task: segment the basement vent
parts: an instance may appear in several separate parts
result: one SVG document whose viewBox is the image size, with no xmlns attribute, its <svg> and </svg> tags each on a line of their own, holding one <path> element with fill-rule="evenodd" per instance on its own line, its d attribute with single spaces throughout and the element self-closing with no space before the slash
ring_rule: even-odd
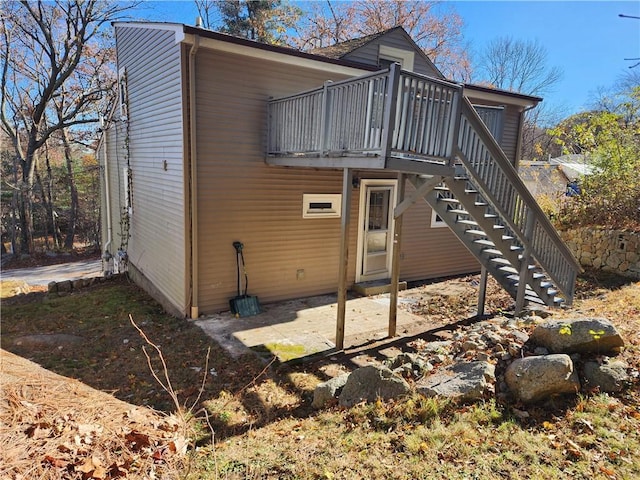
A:
<svg viewBox="0 0 640 480">
<path fill-rule="evenodd" d="M 303 194 L 303 218 L 341 218 L 341 194 Z"/>
</svg>

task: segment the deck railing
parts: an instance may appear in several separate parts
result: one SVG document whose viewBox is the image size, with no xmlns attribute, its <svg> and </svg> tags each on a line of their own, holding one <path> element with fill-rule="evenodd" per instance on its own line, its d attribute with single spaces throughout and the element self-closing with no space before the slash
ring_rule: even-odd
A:
<svg viewBox="0 0 640 480">
<path fill-rule="evenodd" d="M 336 156 L 353 154 L 379 156 L 405 156 L 443 163 L 451 161 L 458 125 L 460 102 L 463 93 L 459 85 L 402 71 L 395 63 L 390 69 L 339 82 L 328 82 L 322 87 L 295 95 L 269 101 L 268 155 L 303 155 Z"/>
<path fill-rule="evenodd" d="M 500 215 L 523 244 L 525 256 L 530 255 L 540 264 L 569 301 L 573 296 L 576 276 L 581 268 L 527 188 L 469 101 L 465 98 L 462 103 L 462 117 L 459 130 L 457 156 L 463 163 L 468 175 L 484 197 Z"/>
</svg>

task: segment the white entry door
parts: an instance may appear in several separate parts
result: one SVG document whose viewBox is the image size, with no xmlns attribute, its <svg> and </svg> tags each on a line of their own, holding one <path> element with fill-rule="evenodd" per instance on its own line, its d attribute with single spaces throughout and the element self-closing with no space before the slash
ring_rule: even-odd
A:
<svg viewBox="0 0 640 480">
<path fill-rule="evenodd" d="M 393 242 L 393 211 L 395 203 L 396 182 L 389 180 L 363 180 L 361 182 L 360 219 L 359 223 L 360 227 L 358 243 L 359 247 L 359 256 L 357 264 L 358 269 L 357 282 L 389 278 L 390 276 Z"/>
</svg>

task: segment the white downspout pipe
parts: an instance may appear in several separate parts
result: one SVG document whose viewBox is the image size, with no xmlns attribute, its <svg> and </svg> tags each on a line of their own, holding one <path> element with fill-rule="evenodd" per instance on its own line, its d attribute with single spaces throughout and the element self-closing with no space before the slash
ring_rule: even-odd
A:
<svg viewBox="0 0 640 480">
<path fill-rule="evenodd" d="M 101 140 L 103 149 L 104 171 L 105 198 L 106 210 L 107 240 L 103 247 L 103 260 L 105 260 L 107 265 L 109 265 L 108 258 L 110 255 L 109 249 L 112 242 L 112 220 L 111 215 L 110 192 L 110 183 L 108 161 L 107 136 L 104 119 L 101 115 L 100 122 L 102 132 L 102 136 Z"/>
<path fill-rule="evenodd" d="M 198 255 L 198 213 L 197 190 L 197 151 L 196 142 L 197 138 L 196 131 L 196 89 L 195 66 L 195 56 L 199 46 L 199 36 L 195 35 L 189 54 L 189 113 L 190 165 L 191 210 L 190 223 L 191 221 L 191 287 L 192 293 L 190 315 L 193 320 L 199 318 L 198 295 L 198 264 L 199 260 Z"/>
</svg>

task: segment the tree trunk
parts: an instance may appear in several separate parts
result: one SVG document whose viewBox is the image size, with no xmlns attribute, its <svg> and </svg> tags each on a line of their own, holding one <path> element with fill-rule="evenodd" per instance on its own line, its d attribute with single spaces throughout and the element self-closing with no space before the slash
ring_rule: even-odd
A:
<svg viewBox="0 0 640 480">
<path fill-rule="evenodd" d="M 47 179 L 48 179 L 46 193 L 46 195 L 43 189 L 43 196 L 49 196 L 48 197 L 50 207 L 47 211 L 51 224 L 54 247 L 59 248 L 62 242 L 61 235 L 54 209 L 54 194 L 53 189 L 54 179 L 50 162 L 48 146 L 49 145 L 45 144 L 45 159 L 47 171 Z"/>
<path fill-rule="evenodd" d="M 72 249 L 73 247 L 77 221 L 79 200 L 73 169 L 73 165 L 72 150 L 69 141 L 67 129 L 62 129 L 61 131 L 65 155 L 67 171 L 69 178 L 69 183 L 71 202 L 68 223 L 67 235 L 65 241 L 65 249 Z"/>
<path fill-rule="evenodd" d="M 14 156 L 13 175 L 14 186 L 13 187 L 12 204 L 11 227 L 11 237 L 12 253 L 16 254 L 20 254 L 20 248 L 18 240 L 18 231 L 17 219 L 19 212 L 19 192 L 17 188 L 18 182 L 18 162 L 17 157 Z"/>
<path fill-rule="evenodd" d="M 49 212 L 52 211 L 51 202 L 48 201 L 47 196 L 38 168 L 36 166 L 35 175 L 37 184 L 39 188 L 42 193 L 42 203 L 45 210 L 47 212 L 46 219 L 44 223 L 44 234 L 45 250 L 48 251 L 50 250 L 49 239 L 49 225 L 48 218 L 50 218 Z M 54 236 L 52 234 L 52 240 L 55 244 Z"/>
</svg>

